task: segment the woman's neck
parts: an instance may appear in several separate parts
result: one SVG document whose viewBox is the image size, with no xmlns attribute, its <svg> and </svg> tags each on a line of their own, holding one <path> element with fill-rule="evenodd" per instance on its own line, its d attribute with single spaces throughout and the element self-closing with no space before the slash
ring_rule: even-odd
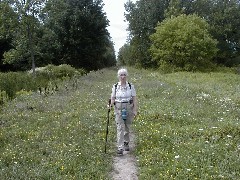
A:
<svg viewBox="0 0 240 180">
<path fill-rule="evenodd" d="M 126 86 L 126 81 L 120 81 L 121 86 Z"/>
</svg>

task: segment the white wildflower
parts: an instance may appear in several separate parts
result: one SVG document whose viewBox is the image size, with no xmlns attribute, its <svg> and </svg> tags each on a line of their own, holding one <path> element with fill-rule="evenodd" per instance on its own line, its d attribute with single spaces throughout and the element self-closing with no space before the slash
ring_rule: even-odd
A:
<svg viewBox="0 0 240 180">
<path fill-rule="evenodd" d="M 176 158 L 174 159 L 177 159 L 181 157 L 178 155 L 174 157 Z"/>
</svg>

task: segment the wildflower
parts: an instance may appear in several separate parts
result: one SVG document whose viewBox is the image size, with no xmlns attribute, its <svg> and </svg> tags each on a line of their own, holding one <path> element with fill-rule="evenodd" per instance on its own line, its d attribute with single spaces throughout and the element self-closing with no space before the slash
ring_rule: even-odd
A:
<svg viewBox="0 0 240 180">
<path fill-rule="evenodd" d="M 231 135 L 227 135 L 228 138 L 232 138 L 232 136 Z"/>
<path fill-rule="evenodd" d="M 207 98 L 211 96 L 208 94 L 202 93 L 202 96 L 205 98 Z"/>
<path fill-rule="evenodd" d="M 181 156 L 178 155 L 174 157 L 176 158 L 174 159 L 177 159 Z"/>
<path fill-rule="evenodd" d="M 201 129 L 200 127 L 199 131 L 203 131 L 202 127 Z"/>
<path fill-rule="evenodd" d="M 223 122 L 223 118 L 220 118 L 220 120 L 217 120 L 221 122 L 222 120 Z"/>
</svg>

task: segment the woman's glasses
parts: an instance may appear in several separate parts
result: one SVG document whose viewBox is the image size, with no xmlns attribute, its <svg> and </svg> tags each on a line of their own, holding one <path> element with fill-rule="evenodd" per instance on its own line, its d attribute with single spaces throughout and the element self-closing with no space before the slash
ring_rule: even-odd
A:
<svg viewBox="0 0 240 180">
<path fill-rule="evenodd" d="M 126 76 L 126 74 L 120 74 L 121 77 Z"/>
</svg>

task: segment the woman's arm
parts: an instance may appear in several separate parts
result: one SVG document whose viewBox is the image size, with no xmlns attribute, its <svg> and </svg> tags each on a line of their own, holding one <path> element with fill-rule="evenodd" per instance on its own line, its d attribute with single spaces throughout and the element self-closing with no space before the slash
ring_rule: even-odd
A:
<svg viewBox="0 0 240 180">
<path fill-rule="evenodd" d="M 135 117 L 137 114 L 137 100 L 136 96 L 134 96 L 132 97 L 133 103 L 133 113 Z"/>
<path fill-rule="evenodd" d="M 115 99 L 115 97 L 111 97 L 111 107 L 114 105 L 116 97 Z"/>
</svg>

